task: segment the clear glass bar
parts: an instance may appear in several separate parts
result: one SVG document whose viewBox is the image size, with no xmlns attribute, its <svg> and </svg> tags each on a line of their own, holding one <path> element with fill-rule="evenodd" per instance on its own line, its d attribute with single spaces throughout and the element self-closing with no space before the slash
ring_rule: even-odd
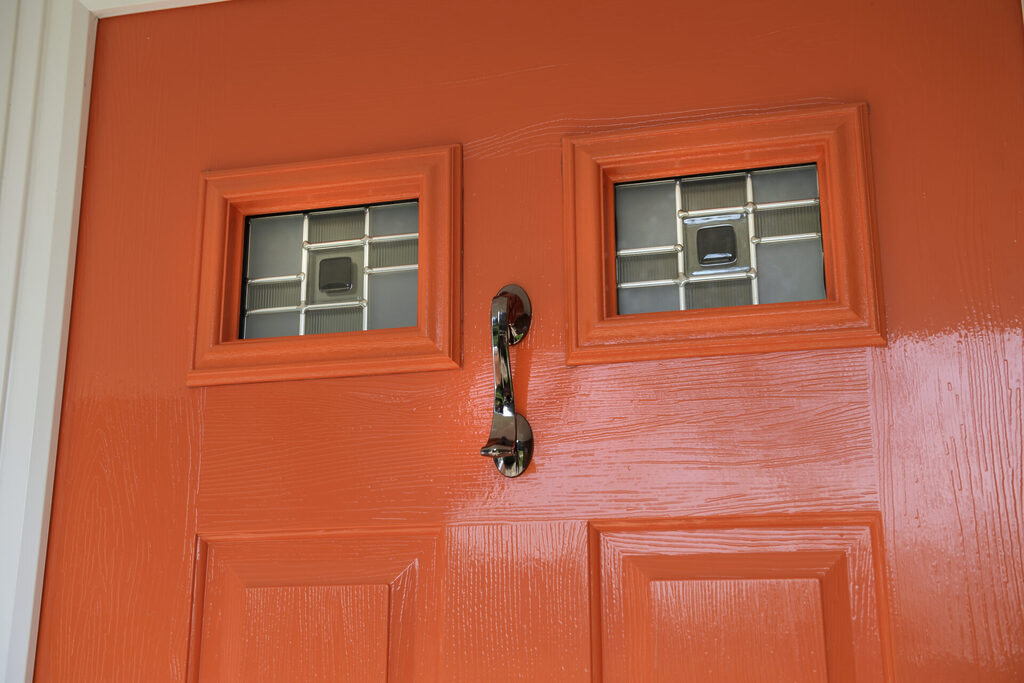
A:
<svg viewBox="0 0 1024 683">
<path fill-rule="evenodd" d="M 753 303 L 750 283 L 746 278 L 729 280 L 698 282 L 686 283 L 686 297 L 688 309 L 699 309 L 749 305 Z"/>
<path fill-rule="evenodd" d="M 306 334 L 334 333 L 341 332 L 358 331 L 362 329 L 362 307 L 350 307 L 348 308 L 322 309 L 306 310 Z"/>
<path fill-rule="evenodd" d="M 309 243 L 319 243 L 358 239 L 364 236 L 365 222 L 365 209 L 361 208 L 319 212 L 310 212 L 309 217 Z"/>
</svg>

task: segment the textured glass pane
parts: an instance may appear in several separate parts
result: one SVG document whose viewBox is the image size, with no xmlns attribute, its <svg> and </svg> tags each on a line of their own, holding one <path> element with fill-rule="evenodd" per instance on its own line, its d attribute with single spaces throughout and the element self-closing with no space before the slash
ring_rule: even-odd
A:
<svg viewBox="0 0 1024 683">
<path fill-rule="evenodd" d="M 417 321 L 416 311 L 417 303 L 417 270 L 386 273 L 371 274 L 369 288 L 369 329 L 378 329 L 415 326 Z"/>
<path fill-rule="evenodd" d="M 313 303 L 346 302 L 362 298 L 363 280 L 362 276 L 363 246 L 345 248 L 314 250 L 310 251 L 308 277 L 309 287 L 307 295 L 308 302 Z M 320 266 L 325 261 L 340 258 L 347 258 L 351 260 L 351 273 L 352 279 L 351 288 L 341 291 L 331 287 L 335 283 L 324 277 L 330 275 L 333 270 L 328 266 Z"/>
<path fill-rule="evenodd" d="M 678 275 L 678 262 L 677 253 L 672 253 L 630 256 L 622 256 L 617 259 L 617 282 L 621 283 L 667 279 L 675 279 Z"/>
<path fill-rule="evenodd" d="M 418 233 L 418 202 L 407 202 L 405 203 L 376 206 L 370 208 L 370 235 L 375 236 L 413 233 Z"/>
<path fill-rule="evenodd" d="M 288 336 L 299 335 L 299 312 L 292 312 L 257 314 L 246 316 L 244 323 L 244 338 L 250 339 L 259 338 Z"/>
<path fill-rule="evenodd" d="M 745 278 L 729 280 L 706 282 L 692 282 L 685 285 L 686 309 L 698 309 L 748 305 L 752 303 L 751 281 Z"/>
<path fill-rule="evenodd" d="M 825 299 L 822 246 L 819 239 L 763 244 L 757 246 L 759 299 L 761 303 L 776 303 Z"/>
<path fill-rule="evenodd" d="M 615 186 L 616 242 L 616 250 L 658 246 L 668 246 L 676 243 L 676 225 L 675 182 L 670 180 L 661 182 L 637 184 L 623 184 Z"/>
<path fill-rule="evenodd" d="M 655 312 L 679 310 L 679 287 L 674 285 L 666 286 L 618 289 L 618 313 L 622 315 Z"/>
<path fill-rule="evenodd" d="M 754 201 L 760 203 L 818 198 L 817 172 L 815 164 L 803 166 L 756 171 L 752 173 Z"/>
<path fill-rule="evenodd" d="M 347 308 L 310 310 L 306 312 L 305 333 L 310 334 L 344 332 L 362 330 L 363 307 L 351 307 Z"/>
<path fill-rule="evenodd" d="M 259 309 L 298 305 L 300 297 L 300 283 L 297 279 L 293 281 L 249 284 L 247 289 L 245 303 L 245 307 L 247 311 Z"/>
<path fill-rule="evenodd" d="M 746 180 L 745 175 L 728 175 L 719 177 L 707 177 L 700 179 L 682 179 L 681 186 L 682 208 L 688 211 L 743 206 L 746 202 Z"/>
<path fill-rule="evenodd" d="M 766 237 L 807 233 L 820 233 L 820 210 L 818 206 L 804 206 L 791 208 L 754 211 L 756 233 L 758 237 Z"/>
<path fill-rule="evenodd" d="M 418 261 L 418 240 L 414 239 L 402 240 L 370 243 L 370 267 L 381 267 L 405 265 L 415 265 Z"/>
<path fill-rule="evenodd" d="M 309 242 L 314 243 L 359 239 L 364 235 L 366 218 L 365 209 L 360 208 L 333 211 L 309 213 Z"/>
<path fill-rule="evenodd" d="M 290 215 L 250 218 L 248 222 L 248 241 L 247 278 L 253 278 L 299 274 L 301 267 L 303 214 L 288 214 Z"/>
</svg>

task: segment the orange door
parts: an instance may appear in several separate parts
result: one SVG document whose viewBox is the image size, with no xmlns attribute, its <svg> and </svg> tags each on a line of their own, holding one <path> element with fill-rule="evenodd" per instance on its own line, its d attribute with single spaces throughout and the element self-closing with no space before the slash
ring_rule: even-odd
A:
<svg viewBox="0 0 1024 683">
<path fill-rule="evenodd" d="M 98 33 L 66 381 L 36 668 L 37 681 L 926 681 L 1024 680 L 1024 510 L 1021 414 L 1022 330 L 1024 44 L 1017 0 L 966 3 L 674 2 L 356 2 L 249 0 L 101 20 Z M 862 100 L 868 104 L 888 347 L 794 351 L 567 366 L 562 139 Z M 461 355 L 454 369 L 187 387 L 195 323 L 204 173 L 451 145 L 462 144 L 461 315 L 454 316 Z M 489 433 L 492 396 L 490 298 L 514 281 L 533 299 L 533 328 L 511 354 L 517 407 L 531 422 L 537 449 L 525 475 L 506 480 L 479 451 Z"/>
</svg>

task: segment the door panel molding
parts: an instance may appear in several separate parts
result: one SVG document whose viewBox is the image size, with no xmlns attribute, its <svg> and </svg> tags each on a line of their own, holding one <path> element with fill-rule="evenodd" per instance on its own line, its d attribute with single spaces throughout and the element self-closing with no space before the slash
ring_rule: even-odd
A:
<svg viewBox="0 0 1024 683">
<path fill-rule="evenodd" d="M 439 576 L 440 529 L 418 531 L 389 529 L 324 536 L 268 537 L 254 536 L 199 538 L 188 671 L 190 682 L 295 678 L 314 680 L 328 675 L 353 680 L 427 681 L 436 679 L 441 642 L 439 634 L 440 615 L 435 608 Z"/>
<path fill-rule="evenodd" d="M 792 109 L 764 114 L 730 116 L 673 126 L 568 137 L 563 142 L 565 234 L 567 364 L 573 365 L 743 353 L 885 345 L 885 338 L 866 103 Z M 821 216 L 827 298 L 822 300 L 754 306 L 625 315 L 616 315 L 614 185 L 621 183 L 800 164 L 817 163 L 821 196 Z"/>
<path fill-rule="evenodd" d="M 781 679 L 814 674 L 813 680 L 855 682 L 892 680 L 891 646 L 879 520 L 876 515 L 806 516 L 595 522 L 590 529 L 592 634 L 595 681 L 641 680 L 652 661 L 659 674 L 681 679 L 715 673 L 714 680 L 746 679 L 754 673 L 743 669 L 753 662 L 760 677 L 768 670 Z M 673 620 L 659 621 L 659 607 L 672 607 Z M 750 658 L 760 647 L 763 656 Z"/>
<path fill-rule="evenodd" d="M 461 358 L 461 146 L 450 145 L 424 149 L 204 174 L 201 272 L 197 289 L 197 312 L 193 356 L 187 384 L 198 386 L 278 380 L 361 375 L 458 368 Z M 263 339 L 238 340 L 239 292 L 241 287 L 245 218 L 249 216 L 333 208 L 414 199 L 419 200 L 419 250 L 417 327 Z"/>
</svg>

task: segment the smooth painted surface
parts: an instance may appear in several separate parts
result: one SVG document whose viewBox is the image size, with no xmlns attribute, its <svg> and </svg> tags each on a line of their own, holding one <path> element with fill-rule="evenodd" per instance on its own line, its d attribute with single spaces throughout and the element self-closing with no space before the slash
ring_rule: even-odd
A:
<svg viewBox="0 0 1024 683">
<path fill-rule="evenodd" d="M 312 1 L 231 3 L 107 20 L 100 27 L 67 377 L 37 671 L 40 681 L 214 680 L 202 670 L 219 641 L 193 628 L 193 598 L 207 615 L 231 604 L 231 587 L 196 578 L 220 543 L 237 543 L 238 558 L 257 558 L 281 586 L 327 585 L 315 576 L 291 573 L 296 558 L 319 566 L 317 538 L 365 535 L 370 549 L 389 534 L 437 533 L 439 546 L 415 551 L 437 559 L 438 586 L 422 588 L 441 625 L 409 620 L 436 648 L 436 680 L 614 680 L 612 634 L 631 646 L 677 641 L 676 625 L 730 601 L 788 607 L 794 637 L 776 645 L 807 664 L 799 674 L 814 681 L 830 652 L 847 664 L 828 680 L 1014 681 L 1024 675 L 1024 535 L 1021 452 L 1022 320 L 1019 159 L 1024 155 L 1024 55 L 1017 3 L 827 6 L 794 0 L 769 6 L 736 1 L 688 7 L 666 2 L 637 15 L 634 5 L 608 1 L 586 7 L 519 4 L 497 18 L 486 5 L 341 6 Z M 868 101 L 889 347 L 565 367 L 560 137 L 821 102 Z M 187 389 L 201 171 L 455 143 L 464 143 L 463 356 L 459 370 Z M 529 472 L 505 481 L 476 453 L 486 434 L 490 387 L 488 299 L 507 280 L 522 284 L 534 301 L 534 327 L 514 356 L 517 402 L 533 426 L 538 448 Z M 722 573 L 749 566 L 747 553 L 760 552 L 759 573 L 724 591 L 714 577 L 653 587 L 654 611 L 604 611 L 602 585 L 639 585 L 601 560 L 601 536 L 633 533 L 642 547 L 658 547 L 662 524 L 674 535 L 667 570 L 685 572 L 680 554 L 716 552 Z M 285 588 L 252 598 L 279 617 L 231 621 L 256 640 L 299 631 L 331 590 Z M 366 639 L 380 629 L 378 588 L 368 588 L 337 602 L 366 620 Z M 749 50 L 721 51 L 716 43 L 740 15 Z M 384 578 L 409 550 L 368 558 L 365 571 Z M 663 87 L 680 81 L 677 30 L 691 26 L 684 88 Z M 602 620 L 617 615 L 640 624 L 603 636 Z M 817 596 L 796 575 L 814 571 L 824 576 Z M 734 633 L 752 640 L 751 622 L 736 622 Z M 264 536 L 285 544 L 265 558 Z M 393 30 L 387 41 L 369 29 L 384 22 Z M 321 87 L 325 77 L 363 95 Z M 339 25 L 367 28 L 334 40 Z M 397 669 L 393 680 L 414 680 L 409 669 Z"/>
</svg>

